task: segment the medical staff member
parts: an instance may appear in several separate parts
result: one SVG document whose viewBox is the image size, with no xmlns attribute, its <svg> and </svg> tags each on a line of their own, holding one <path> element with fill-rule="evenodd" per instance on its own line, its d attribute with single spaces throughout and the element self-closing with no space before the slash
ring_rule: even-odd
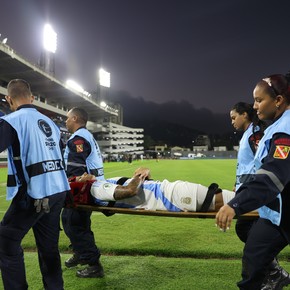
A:
<svg viewBox="0 0 290 290">
<path fill-rule="evenodd" d="M 252 104 L 250 104 L 243 102 L 238 102 L 233 107 L 230 113 L 233 127 L 238 131 L 242 131 L 243 134 L 239 144 L 239 149 L 237 159 L 236 181 L 235 186 L 235 192 L 245 182 L 251 180 L 252 176 L 255 172 L 254 157 L 260 141 L 264 133 L 263 133 L 267 125 L 266 122 L 258 119 L 257 113 Z M 265 289 L 273 289 L 272 284 L 276 285 L 279 281 L 287 279 L 289 285 L 290 283 L 289 273 L 279 265 L 277 258 L 274 258 L 268 267 L 268 272 L 267 276 L 263 282 Z M 236 232 L 241 241 L 245 243 L 252 225 L 257 221 L 253 219 L 243 219 L 238 217 L 235 226 Z M 243 269 L 246 269 L 245 261 L 243 259 Z"/>
<path fill-rule="evenodd" d="M 260 120 L 269 120 L 273 122 L 265 131 L 263 137 L 260 141 L 255 157 L 255 165 L 257 170 L 251 181 L 243 183 L 241 187 L 237 190 L 237 195 L 228 204 L 223 206 L 216 215 L 216 223 L 222 230 L 226 231 L 231 225 L 232 220 L 234 216 L 243 214 L 258 208 L 260 217 L 257 222 L 253 225 L 246 242 L 243 255 L 243 259 L 246 261 L 247 267 L 242 275 L 242 280 L 238 284 L 239 289 L 261 289 L 263 281 L 267 273 L 267 266 L 290 242 L 290 213 L 289 209 L 290 205 L 290 129 L 290 89 L 289 82 L 284 75 L 271 75 L 258 82 L 253 92 L 254 98 L 254 107 Z M 285 279 L 279 280 L 274 289 L 279 289 L 288 284 L 288 276 Z"/>
<path fill-rule="evenodd" d="M 253 105 L 243 102 L 237 102 L 233 107 L 230 112 L 230 116 L 233 127 L 238 131 L 243 133 L 242 137 L 239 143 L 239 149 L 237 159 L 236 181 L 235 186 L 236 191 L 241 185 L 244 182 L 251 178 L 251 174 L 254 173 L 254 156 L 260 140 L 261 140 L 265 126 L 265 124 L 261 124 L 257 116 L 257 112 L 254 110 Z"/>
<path fill-rule="evenodd" d="M 25 80 L 15 79 L 9 82 L 7 89 L 8 93 L 6 100 L 13 112 L 0 118 L 0 153 L 8 147 L 8 164 L 7 199 L 12 201 L 0 224 L 0 267 L 4 289 L 27 289 L 28 285 L 26 280 L 23 251 L 21 247 L 21 241 L 32 227 L 38 251 L 39 264 L 44 288 L 52 290 L 63 290 L 63 282 L 60 257 L 58 247 L 60 220 L 60 214 L 67 192 L 70 188 L 66 178 L 60 145 L 60 132 L 58 128 L 49 118 L 38 112 L 32 104 L 33 98 L 29 84 Z"/>
<path fill-rule="evenodd" d="M 237 158 L 236 179 L 234 189 L 236 192 L 242 184 L 244 182 L 251 179 L 252 174 L 255 173 L 254 158 L 255 153 L 259 142 L 263 135 L 263 127 L 259 126 L 258 123 L 259 120 L 257 116 L 257 112 L 254 110 L 253 105 L 243 102 L 239 102 L 234 105 L 230 111 L 231 122 L 235 130 L 239 132 L 243 132 L 242 138 L 239 143 L 239 148 Z M 238 217 L 236 224 L 236 232 L 241 241 L 245 242 L 247 238 L 248 233 L 252 225 L 256 221 L 252 220 L 240 219 Z"/>
<path fill-rule="evenodd" d="M 92 134 L 85 128 L 88 120 L 88 115 L 86 111 L 81 108 L 74 107 L 67 114 L 66 126 L 68 130 L 72 135 L 67 142 L 64 154 L 67 174 L 68 177 L 80 175 L 86 172 L 94 175 L 99 179 L 104 179 L 104 174 L 102 156 L 98 145 Z M 79 265 L 88 265 L 87 267 L 76 272 L 76 276 L 83 278 L 103 277 L 104 273 L 103 268 L 100 262 L 100 251 L 96 245 L 95 241 L 94 234 L 91 230 L 91 217 L 92 211 L 83 210 L 72 208 L 64 208 L 62 214 L 62 220 L 64 231 L 69 238 L 74 252 L 73 256 L 65 262 L 66 267 L 70 268 Z"/>
</svg>

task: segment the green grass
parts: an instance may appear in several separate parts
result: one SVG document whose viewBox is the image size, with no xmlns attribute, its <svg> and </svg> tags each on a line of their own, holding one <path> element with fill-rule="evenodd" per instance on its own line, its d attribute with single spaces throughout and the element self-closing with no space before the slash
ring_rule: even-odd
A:
<svg viewBox="0 0 290 290">
<path fill-rule="evenodd" d="M 205 290 L 212 289 L 236 289 L 235 283 L 240 279 L 240 260 L 242 253 L 243 245 L 237 237 L 233 228 L 227 233 L 220 232 L 215 226 L 214 219 L 197 219 L 137 216 L 116 214 L 108 218 L 100 213 L 94 212 L 92 218 L 92 229 L 95 234 L 96 242 L 102 253 L 101 261 L 105 269 L 105 279 L 80 279 L 75 277 L 75 269 L 67 269 L 63 266 L 65 285 L 65 289 L 190 289 Z M 134 170 L 141 165 L 151 168 L 152 178 L 161 180 L 165 178 L 171 181 L 179 179 L 208 185 L 213 182 L 217 183 L 223 188 L 232 189 L 235 177 L 236 160 L 168 160 L 135 162 L 131 165 L 127 163 L 105 163 L 106 177 L 121 176 L 131 176 Z M 42 289 L 41 278 L 38 268 L 38 264 L 33 235 L 30 231 L 23 241 L 28 280 L 31 290 Z M 5 188 L 3 184 L 6 179 L 6 169 L 0 169 L 0 217 L 3 215 L 9 203 L 5 199 Z M 69 242 L 62 230 L 59 244 L 63 263 L 70 255 Z M 278 257 L 289 272 L 290 268 L 285 261 L 290 255 L 288 246 Z"/>
</svg>

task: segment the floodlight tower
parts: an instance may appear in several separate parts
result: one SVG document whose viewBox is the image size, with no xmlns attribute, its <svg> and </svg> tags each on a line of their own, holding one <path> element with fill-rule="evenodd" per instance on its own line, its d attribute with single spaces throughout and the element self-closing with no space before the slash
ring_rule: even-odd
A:
<svg viewBox="0 0 290 290">
<path fill-rule="evenodd" d="M 99 83 L 101 86 L 109 88 L 110 86 L 110 73 L 106 71 L 102 68 L 100 68 L 99 71 Z"/>
<path fill-rule="evenodd" d="M 109 105 L 107 98 L 111 84 L 111 78 L 110 73 L 105 70 L 101 67 L 98 71 L 97 93 L 97 100 L 102 108 L 115 110 L 118 112 L 118 116 L 112 116 L 108 117 L 110 121 L 111 122 L 116 123 L 122 125 L 123 123 L 123 111 L 120 105 L 116 105 L 116 104 L 112 106 L 109 102 Z"/>
<path fill-rule="evenodd" d="M 43 50 L 41 54 L 40 62 L 40 66 L 48 73 L 55 75 L 55 54 L 57 47 L 57 35 L 50 24 L 46 24 L 44 27 L 43 34 Z"/>
<path fill-rule="evenodd" d="M 106 100 L 110 86 L 110 73 L 105 70 L 102 68 L 101 67 L 98 71 L 98 85 L 97 83 L 98 91 L 98 97 L 100 101 Z"/>
</svg>

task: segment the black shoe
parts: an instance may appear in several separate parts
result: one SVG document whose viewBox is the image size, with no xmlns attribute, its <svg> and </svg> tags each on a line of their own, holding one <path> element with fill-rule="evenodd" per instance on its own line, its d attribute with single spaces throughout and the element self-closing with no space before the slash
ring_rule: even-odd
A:
<svg viewBox="0 0 290 290">
<path fill-rule="evenodd" d="M 104 271 L 102 266 L 100 262 L 99 262 L 95 265 L 93 265 L 86 268 L 82 270 L 78 270 L 76 273 L 76 276 L 82 278 L 100 278 L 104 277 Z"/>
<path fill-rule="evenodd" d="M 282 290 L 284 286 L 286 286 L 290 284 L 290 277 L 288 272 L 286 271 L 281 267 L 280 267 L 279 271 L 273 274 L 270 274 L 266 282 L 261 289 L 262 290 Z"/>
<path fill-rule="evenodd" d="M 68 268 L 74 267 L 80 264 L 80 265 L 84 265 L 88 264 L 88 261 L 84 260 L 81 260 L 78 255 L 74 254 L 72 257 L 65 261 L 65 266 Z"/>
</svg>

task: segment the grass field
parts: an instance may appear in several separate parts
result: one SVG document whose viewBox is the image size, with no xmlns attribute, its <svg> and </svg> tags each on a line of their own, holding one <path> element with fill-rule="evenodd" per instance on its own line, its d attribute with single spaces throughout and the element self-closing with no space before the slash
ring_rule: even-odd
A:
<svg viewBox="0 0 290 290">
<path fill-rule="evenodd" d="M 233 228 L 227 233 L 220 232 L 215 226 L 213 219 L 197 219 L 137 216 L 117 214 L 108 218 L 100 213 L 94 212 L 92 218 L 92 229 L 95 234 L 96 242 L 102 252 L 101 260 L 105 270 L 105 277 L 101 279 L 80 279 L 75 277 L 75 269 L 67 269 L 63 266 L 65 289 L 133 289 L 188 289 L 205 290 L 214 289 L 227 290 L 236 289 L 235 283 L 240 279 L 240 260 L 242 253 L 243 245 L 236 236 Z M 131 165 L 127 163 L 105 163 L 106 177 L 121 176 L 131 176 L 133 171 L 141 165 L 151 168 L 153 179 L 167 179 L 171 181 L 179 179 L 208 185 L 213 182 L 218 183 L 221 188 L 232 189 L 234 182 L 236 160 L 168 160 L 135 162 Z M 25 257 L 27 272 L 27 277 L 31 290 L 42 289 L 41 278 L 39 271 L 34 239 L 31 231 L 25 238 L 22 245 L 25 251 Z M 2 217 L 9 203 L 5 199 L 5 191 L 6 169 L 0 169 L 0 216 Z M 62 257 L 62 264 L 70 255 L 69 242 L 62 230 L 59 245 Z M 289 248 L 286 248 L 280 255 L 281 264 L 290 272 L 290 267 L 287 262 L 287 258 L 290 257 Z"/>
</svg>

